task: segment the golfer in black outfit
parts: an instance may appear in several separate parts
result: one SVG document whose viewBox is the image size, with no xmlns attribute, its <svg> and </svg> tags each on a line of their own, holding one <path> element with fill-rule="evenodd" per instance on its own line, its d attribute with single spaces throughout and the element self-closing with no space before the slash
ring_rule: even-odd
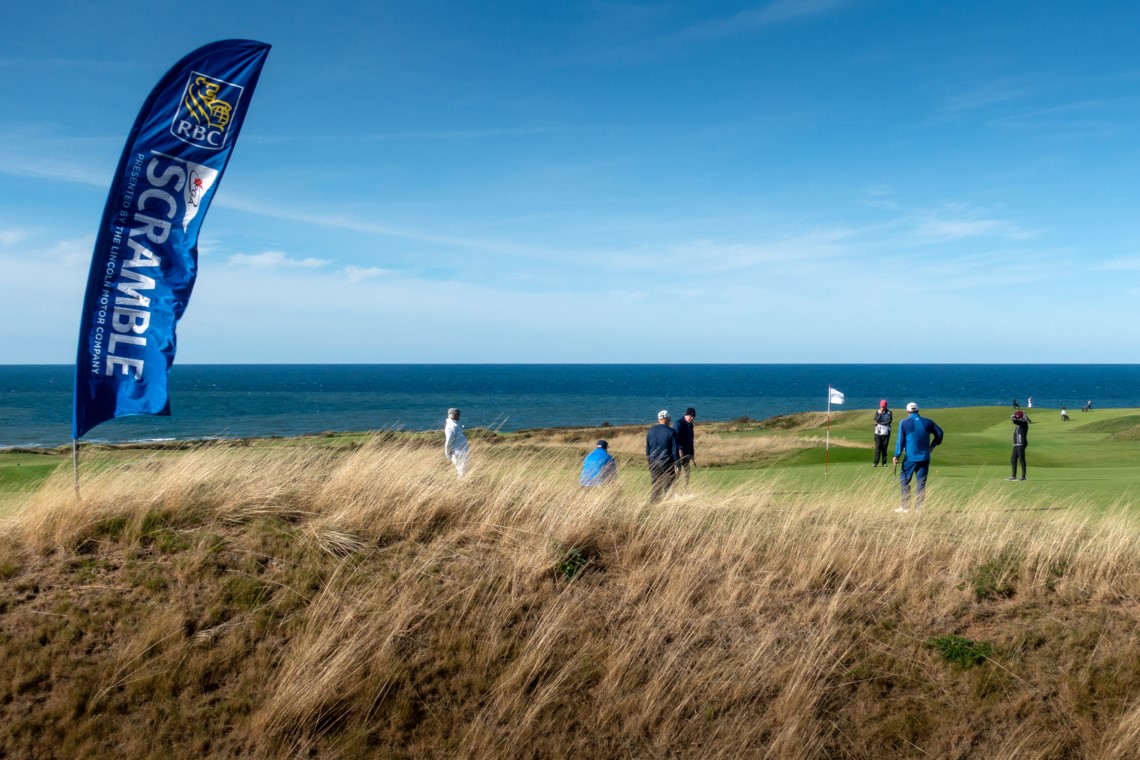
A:
<svg viewBox="0 0 1140 760">
<path fill-rule="evenodd" d="M 689 407 L 682 418 L 675 423 L 674 428 L 678 449 L 680 474 L 684 475 L 684 486 L 688 489 L 691 465 L 695 463 L 694 432 L 695 408 Z"/>
<path fill-rule="evenodd" d="M 887 452 L 893 420 L 893 414 L 889 408 L 886 400 L 881 400 L 879 410 L 875 414 L 874 420 L 875 424 L 874 433 L 874 453 L 873 466 L 878 466 L 881 461 L 883 467 L 887 466 L 889 456 Z"/>
<path fill-rule="evenodd" d="M 1015 426 L 1011 459 L 1012 476 L 1008 480 L 1017 480 L 1017 470 L 1019 462 L 1021 469 L 1021 480 L 1026 480 L 1026 457 L 1025 450 L 1027 446 L 1027 435 L 1028 427 L 1032 421 L 1019 409 L 1011 416 L 1011 420 Z"/>
</svg>

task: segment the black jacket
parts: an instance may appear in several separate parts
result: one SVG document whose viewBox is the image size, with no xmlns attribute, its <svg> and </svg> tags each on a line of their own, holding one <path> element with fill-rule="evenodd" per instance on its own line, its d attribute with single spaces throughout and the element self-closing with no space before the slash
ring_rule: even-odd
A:
<svg viewBox="0 0 1140 760">
<path fill-rule="evenodd" d="M 1011 416 L 1011 420 L 1015 426 L 1013 437 L 1013 446 L 1027 446 L 1027 435 L 1028 427 L 1031 421 L 1026 415 L 1019 419 Z"/>
<path fill-rule="evenodd" d="M 679 453 L 683 455 L 693 456 L 694 452 L 694 428 L 693 424 L 687 421 L 682 417 L 675 423 L 674 427 Z"/>
</svg>

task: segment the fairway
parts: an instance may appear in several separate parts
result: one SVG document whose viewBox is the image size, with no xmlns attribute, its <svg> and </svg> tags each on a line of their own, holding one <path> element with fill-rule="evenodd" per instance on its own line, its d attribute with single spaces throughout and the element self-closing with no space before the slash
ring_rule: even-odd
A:
<svg viewBox="0 0 1140 760">
<path fill-rule="evenodd" d="M 1104 409 L 1088 413 L 1072 412 L 1070 422 L 1062 422 L 1056 409 L 1032 409 L 1028 451 L 1028 481 L 1008 482 L 1013 429 L 1008 406 L 922 410 L 944 430 L 945 442 L 933 452 L 927 507 L 950 510 L 971 499 L 993 497 L 1025 510 L 1130 508 L 1140 500 L 1140 412 L 1134 409 Z M 826 416 L 816 413 L 793 415 L 744 426 L 734 423 L 698 424 L 698 468 L 693 471 L 693 488 L 719 490 L 769 483 L 781 491 L 819 495 L 878 488 L 885 506 L 894 506 L 898 499 L 898 480 L 892 468 L 872 468 L 872 410 L 832 413 L 829 448 L 825 454 Z M 647 490 L 648 479 L 643 455 L 644 427 L 614 428 L 591 430 L 550 429 L 519 434 L 472 431 L 476 462 L 527 461 L 538 473 L 561 471 L 567 480 L 575 480 L 580 462 L 593 438 L 606 435 L 617 460 L 623 491 Z M 12 508 L 21 497 L 62 466 L 70 477 L 70 455 L 64 449 L 50 453 L 0 452 L 0 514 Z M 241 441 L 226 445 L 290 449 L 296 446 L 354 447 L 366 437 L 360 433 L 329 436 Z M 82 468 L 142 458 L 179 456 L 166 445 L 158 450 L 143 448 L 101 448 L 82 451 Z M 386 433 L 385 438 L 427 447 L 436 443 L 431 433 Z M 897 411 L 890 446 L 893 453 L 898 424 L 906 413 Z"/>
<path fill-rule="evenodd" d="M 34 489 L 68 458 L 57 454 L 35 454 L 19 452 L 0 452 L 0 518 L 14 507 L 21 494 Z"/>
<path fill-rule="evenodd" d="M 1058 409 L 1030 409 L 1027 481 L 1009 482 L 1013 427 L 1008 407 L 969 407 L 965 408 L 923 410 L 920 414 L 935 421 L 945 432 L 944 444 L 934 450 L 928 490 L 928 507 L 954 509 L 954 505 L 977 496 L 999 495 L 1026 509 L 1070 508 L 1080 506 L 1104 509 L 1136 504 L 1140 497 L 1140 414 L 1134 409 L 1105 409 L 1089 413 L 1071 412 L 1069 422 L 1061 422 Z M 774 462 L 738 464 L 722 468 L 705 468 L 700 474 L 701 481 L 725 487 L 736 487 L 755 480 L 778 479 L 781 488 L 803 493 L 823 494 L 881 485 L 884 501 L 894 505 L 898 498 L 898 481 L 893 468 L 872 468 L 872 410 L 832 413 L 825 475 L 824 427 L 813 420 L 808 426 L 791 431 L 766 429 L 724 434 L 730 436 L 807 436 L 817 440 L 818 445 L 793 449 Z M 899 423 L 906 413 L 897 412 L 889 450 L 893 453 Z"/>
</svg>

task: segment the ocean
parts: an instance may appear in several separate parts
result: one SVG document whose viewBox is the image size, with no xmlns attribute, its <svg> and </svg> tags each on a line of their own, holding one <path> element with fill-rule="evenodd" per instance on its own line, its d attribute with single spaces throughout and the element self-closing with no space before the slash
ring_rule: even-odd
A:
<svg viewBox="0 0 1140 760">
<path fill-rule="evenodd" d="M 690 406 L 697 408 L 698 420 L 761 419 L 780 414 L 826 409 L 829 384 L 847 394 L 843 410 L 876 408 L 884 397 L 897 410 L 913 399 L 924 409 L 955 406 L 1008 405 L 1015 396 L 1024 407 L 1030 395 L 1035 407 L 1055 409 L 1064 405 L 1074 412 L 1091 399 L 1096 407 L 1140 407 L 1140 365 L 830 365 L 816 364 L 666 365 L 183 365 L 175 365 L 171 372 L 171 416 L 119 418 L 100 425 L 83 440 L 97 442 L 297 435 L 330 431 L 358 431 L 399 428 L 413 430 L 441 429 L 448 407 L 461 407 L 465 427 L 490 427 L 509 431 L 528 428 L 609 424 L 653 424 L 658 410 L 667 409 L 677 418 Z M 73 367 L 64 365 L 0 365 L 0 447 L 57 446 L 70 441 Z"/>
</svg>

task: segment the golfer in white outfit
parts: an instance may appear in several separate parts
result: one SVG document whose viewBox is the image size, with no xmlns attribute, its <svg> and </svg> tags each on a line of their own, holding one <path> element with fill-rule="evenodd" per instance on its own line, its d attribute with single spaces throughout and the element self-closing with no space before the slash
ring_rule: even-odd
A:
<svg viewBox="0 0 1140 760">
<path fill-rule="evenodd" d="M 462 411 L 457 408 L 449 408 L 448 417 L 445 423 L 445 434 L 444 453 L 448 460 L 455 466 L 458 478 L 463 478 L 466 472 L 469 449 L 467 440 L 462 427 L 458 421 Z"/>
</svg>

